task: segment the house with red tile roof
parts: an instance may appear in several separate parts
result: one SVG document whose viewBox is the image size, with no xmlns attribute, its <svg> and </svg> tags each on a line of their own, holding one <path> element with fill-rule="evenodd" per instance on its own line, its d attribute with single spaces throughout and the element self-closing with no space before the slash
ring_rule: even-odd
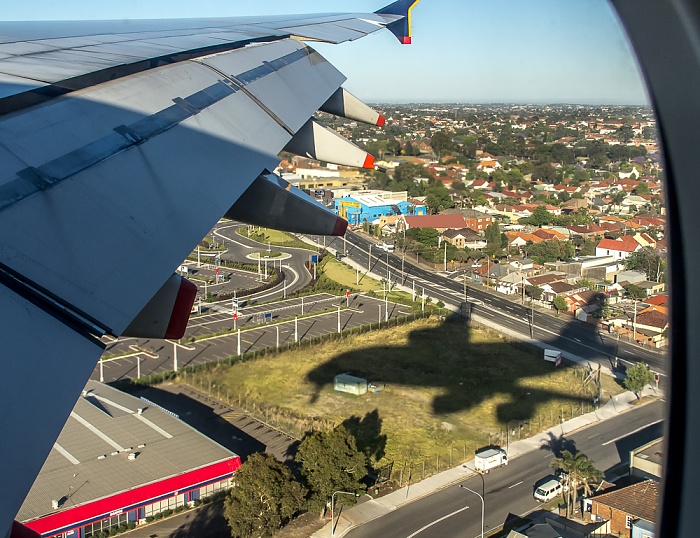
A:
<svg viewBox="0 0 700 538">
<path fill-rule="evenodd" d="M 570 231 L 572 236 L 579 236 L 585 238 L 593 238 L 597 236 L 603 236 L 606 230 L 604 228 L 593 223 L 590 223 L 586 225 L 570 225 L 565 227 Z"/>
<path fill-rule="evenodd" d="M 450 229 L 463 229 L 466 225 L 465 220 L 460 214 L 446 214 L 444 215 L 433 215 L 415 216 L 401 215 L 397 222 L 397 231 L 400 231 L 417 228 L 425 228 L 427 227 L 434 228 L 440 232 Z"/>
<path fill-rule="evenodd" d="M 621 260 L 626 258 L 632 253 L 642 249 L 642 246 L 633 238 L 629 236 L 623 236 L 617 239 L 602 239 L 596 247 L 596 256 L 613 256 L 614 260 Z"/>
<path fill-rule="evenodd" d="M 617 536 L 633 536 L 633 528 L 642 529 L 652 533 L 655 525 L 659 496 L 659 487 L 657 482 L 653 480 L 646 480 L 628 486 L 606 490 L 589 498 L 584 501 L 585 509 L 591 521 L 608 521 L 610 526 L 608 532 Z M 640 532 L 634 535 L 643 536 Z"/>
<path fill-rule="evenodd" d="M 648 298 L 643 301 L 645 303 L 650 305 L 661 306 L 668 306 L 668 295 L 663 294 L 659 294 Z"/>
<path fill-rule="evenodd" d="M 524 246 L 528 244 L 529 242 L 534 243 L 539 243 L 545 240 L 533 234 L 524 232 L 510 231 L 506 231 L 505 234 L 508 240 L 508 248 L 519 248 Z"/>
<path fill-rule="evenodd" d="M 558 231 L 551 229 L 540 228 L 531 233 L 531 235 L 538 237 L 543 240 L 553 240 L 564 241 L 569 239 L 568 236 Z"/>
</svg>

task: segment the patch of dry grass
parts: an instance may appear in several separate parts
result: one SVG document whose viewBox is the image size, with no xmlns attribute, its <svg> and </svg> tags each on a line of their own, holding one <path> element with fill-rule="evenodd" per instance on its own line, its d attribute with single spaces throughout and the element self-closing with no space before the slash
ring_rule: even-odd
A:
<svg viewBox="0 0 700 538">
<path fill-rule="evenodd" d="M 524 434 L 549 427 L 574 414 L 589 411 L 594 388 L 585 389 L 573 368 L 553 369 L 552 364 L 544 361 L 541 352 L 508 342 L 496 331 L 471 329 L 460 323 L 444 322 L 431 318 L 405 325 L 268 356 L 229 367 L 221 366 L 211 372 L 212 380 L 235 401 L 255 403 L 259 412 L 272 422 L 300 430 L 337 425 L 352 416 L 362 417 L 377 409 L 387 438 L 386 455 L 389 460 L 413 461 L 434 456 L 456 446 L 459 456 L 472 454 L 475 448 L 495 441 L 509 424 L 526 422 Z M 347 372 L 387 386 L 380 393 L 357 396 L 334 392 L 333 376 Z M 605 378 L 606 394 L 620 393 L 621 389 L 614 381 Z"/>
</svg>

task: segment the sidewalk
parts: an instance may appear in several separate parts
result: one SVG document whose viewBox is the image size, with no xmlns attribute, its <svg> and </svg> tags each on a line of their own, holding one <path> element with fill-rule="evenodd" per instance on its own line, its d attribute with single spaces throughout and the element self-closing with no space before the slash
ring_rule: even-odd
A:
<svg viewBox="0 0 700 538">
<path fill-rule="evenodd" d="M 402 506 L 475 475 L 472 470 L 475 461 L 471 460 L 466 463 L 428 478 L 422 481 L 400 489 L 382 497 L 365 502 L 344 510 L 337 521 L 334 535 L 340 537 L 353 528 L 382 516 Z M 540 449 L 542 445 L 547 444 L 553 436 L 558 437 L 564 434 L 568 434 L 596 423 L 613 417 L 634 407 L 633 402 L 637 399 L 632 392 L 624 392 L 610 400 L 598 410 L 572 419 L 529 438 L 510 443 L 509 452 L 509 459 L 515 458 L 523 454 Z M 330 522 L 311 536 L 315 538 L 327 538 L 332 536 Z M 659 392 L 648 387 L 643 391 L 642 396 L 660 396 Z"/>
</svg>

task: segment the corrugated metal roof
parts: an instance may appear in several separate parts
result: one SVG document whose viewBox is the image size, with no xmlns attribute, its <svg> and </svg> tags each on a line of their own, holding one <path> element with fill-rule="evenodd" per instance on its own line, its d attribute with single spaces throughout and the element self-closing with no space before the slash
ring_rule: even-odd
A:
<svg viewBox="0 0 700 538">
<path fill-rule="evenodd" d="M 98 382 L 89 381 L 86 387 L 87 395 L 79 399 L 22 507 L 17 517 L 18 521 L 28 521 L 57 511 L 52 510 L 52 500 L 64 499 L 61 509 L 67 509 L 143 485 L 154 482 L 233 457 L 233 453 L 203 435 L 164 410 Z M 128 454 L 139 453 L 134 461 L 128 460 Z M 142 414 L 138 414 L 139 407 L 143 409 Z"/>
</svg>

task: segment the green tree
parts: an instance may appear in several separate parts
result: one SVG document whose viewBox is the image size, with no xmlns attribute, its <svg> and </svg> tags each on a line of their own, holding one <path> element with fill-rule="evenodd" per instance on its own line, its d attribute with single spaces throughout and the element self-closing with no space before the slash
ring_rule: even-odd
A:
<svg viewBox="0 0 700 538">
<path fill-rule="evenodd" d="M 637 195 L 645 195 L 650 193 L 650 190 L 647 183 L 644 181 L 640 181 L 635 188 L 635 191 Z"/>
<path fill-rule="evenodd" d="M 228 521 L 233 537 L 270 537 L 302 510 L 305 504 L 306 489 L 296 480 L 289 469 L 269 454 L 252 454 L 241 466 L 234 476 L 238 486 L 232 488 L 225 501 L 225 516 Z"/>
<path fill-rule="evenodd" d="M 431 139 L 430 144 L 432 148 L 439 160 L 445 153 L 453 149 L 454 145 L 450 136 L 449 136 L 443 131 L 438 131 L 432 135 Z"/>
<path fill-rule="evenodd" d="M 658 282 L 665 282 L 666 259 L 660 255 L 652 248 L 647 247 L 635 252 L 634 252 L 623 261 L 626 269 L 641 271 L 646 274 L 648 279 Z"/>
<path fill-rule="evenodd" d="M 425 202 L 431 212 L 435 212 L 436 213 L 445 209 L 453 207 L 454 203 L 446 187 L 441 184 L 437 184 L 430 187 L 426 190 L 426 198 Z"/>
<path fill-rule="evenodd" d="M 624 125 L 618 128 L 616 133 L 619 141 L 625 144 L 630 141 L 631 141 L 634 136 L 634 132 L 631 125 Z"/>
<path fill-rule="evenodd" d="M 594 466 L 594 462 L 582 453 L 573 453 L 567 450 L 563 450 L 560 458 L 555 458 L 550 465 L 556 469 L 561 469 L 565 473 L 562 481 L 567 498 L 567 518 L 573 511 L 573 505 L 578 496 L 579 489 L 583 486 L 585 495 L 592 495 L 592 485 L 603 480 L 603 473 Z"/>
<path fill-rule="evenodd" d="M 646 385 L 651 384 L 654 380 L 654 374 L 645 363 L 637 363 L 626 370 L 626 378 L 623 383 L 626 389 L 632 391 L 639 400 L 640 398 L 640 394 Z"/>
<path fill-rule="evenodd" d="M 639 299 L 639 300 L 647 298 L 647 294 L 646 290 L 634 284 L 628 284 L 624 288 L 628 296 L 634 299 Z"/>
<path fill-rule="evenodd" d="M 492 222 L 492 223 L 488 225 L 485 231 L 485 237 L 487 241 L 487 246 L 485 252 L 489 255 L 496 253 L 497 251 L 501 249 L 502 242 L 500 228 L 496 222 Z"/>
<path fill-rule="evenodd" d="M 540 300 L 543 294 L 543 289 L 538 286 L 530 285 L 526 285 L 525 288 L 526 294 L 532 298 L 534 300 Z"/>
<path fill-rule="evenodd" d="M 556 296 L 553 301 L 553 305 L 557 310 L 557 312 L 568 309 L 568 304 L 564 298 L 564 297 L 560 296 Z"/>
<path fill-rule="evenodd" d="M 612 201 L 612 205 L 617 207 L 618 211 L 619 210 L 622 202 L 626 197 L 627 196 L 626 192 L 622 191 L 618 191 L 611 196 Z"/>
<path fill-rule="evenodd" d="M 554 168 L 548 163 L 544 163 L 538 165 L 534 167 L 532 174 L 532 178 L 535 180 L 541 180 L 547 183 L 554 183 L 556 176 L 556 172 Z"/>
<path fill-rule="evenodd" d="M 552 222 L 552 216 L 544 205 L 538 205 L 534 210 L 532 214 L 528 219 L 528 223 L 534 226 L 539 226 L 546 225 Z"/>
<path fill-rule="evenodd" d="M 301 466 L 301 472 L 311 492 L 309 501 L 311 509 L 319 510 L 322 515 L 331 497 L 332 493 L 338 490 L 358 492 L 364 489 L 362 481 L 367 474 L 367 464 L 365 455 L 357 449 L 355 438 L 341 425 L 329 431 L 318 431 L 307 435 L 300 444 L 295 459 Z"/>
<path fill-rule="evenodd" d="M 421 177 L 429 177 L 429 172 L 422 166 L 409 163 L 402 163 L 395 168 L 394 173 L 394 180 L 398 183 L 406 183 L 408 182 L 413 183 L 416 178 Z"/>
<path fill-rule="evenodd" d="M 585 278 L 581 278 L 575 283 L 579 286 L 589 288 L 587 289 L 592 290 L 595 288 L 595 284 L 592 280 Z"/>
</svg>

